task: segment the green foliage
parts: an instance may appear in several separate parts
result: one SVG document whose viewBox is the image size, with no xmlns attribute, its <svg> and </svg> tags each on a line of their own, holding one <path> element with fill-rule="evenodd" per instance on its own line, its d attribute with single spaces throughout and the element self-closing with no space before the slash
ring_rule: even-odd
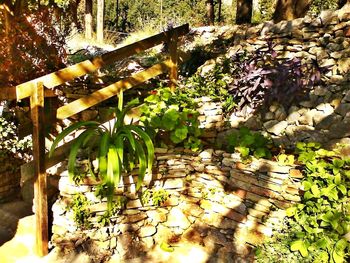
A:
<svg viewBox="0 0 350 263">
<path fill-rule="evenodd" d="M 100 225 L 102 226 L 106 226 L 111 224 L 111 217 L 116 216 L 120 211 L 120 210 L 124 208 L 127 202 L 127 198 L 123 196 L 117 196 L 117 197 L 114 201 L 110 210 L 107 209 L 103 215 L 99 216 L 97 220 Z M 99 195 L 102 200 L 103 194 L 104 192 L 103 192 L 96 193 L 98 197 Z M 100 195 L 101 193 L 102 195 L 102 196 Z"/>
<path fill-rule="evenodd" d="M 231 111 L 236 105 L 233 96 L 230 95 L 227 89 L 228 83 L 232 82 L 229 72 L 229 59 L 223 59 L 220 63 L 216 63 L 214 67 L 210 70 L 205 73 L 201 74 L 198 73 L 189 78 L 186 82 L 186 86 L 188 95 L 193 98 L 204 96 L 208 96 L 215 101 L 219 101 L 223 102 L 223 109 L 227 112 Z"/>
<path fill-rule="evenodd" d="M 277 160 L 279 164 L 284 165 L 293 165 L 295 161 L 294 155 L 283 154 L 279 154 L 277 157 Z"/>
<path fill-rule="evenodd" d="M 98 177 L 101 181 L 102 188 L 106 193 L 109 209 L 110 211 L 113 199 L 114 189 L 119 183 L 123 172 L 129 172 L 135 168 L 138 163 L 138 178 L 136 187 L 137 191 L 141 186 L 144 177 L 146 172 L 151 173 L 154 156 L 154 148 L 153 143 L 150 137 L 146 132 L 144 127 L 130 124 L 128 125 L 124 124 L 124 119 L 127 112 L 134 106 L 139 103 L 137 99 L 132 101 L 123 109 L 122 107 L 123 103 L 122 92 L 119 97 L 118 108 L 115 109 L 115 119 L 113 127 L 106 127 L 95 121 L 88 121 L 78 122 L 67 128 L 54 140 L 50 152 L 50 156 L 58 144 L 63 138 L 73 132 L 84 128 L 84 130 L 76 139 L 71 148 L 68 161 L 68 170 L 71 180 L 76 176 L 76 160 L 79 149 L 86 149 L 89 154 L 89 160 L 92 152 L 97 153 L 98 163 Z"/>
<path fill-rule="evenodd" d="M 194 109 L 195 105 L 192 100 L 188 97 L 186 93 L 179 91 L 171 92 L 169 88 L 159 88 L 161 89 L 150 91 L 151 95 L 144 99 L 144 104 L 141 109 L 141 117 L 140 119 L 145 125 L 154 129 L 159 133 L 168 133 L 171 142 L 177 145 L 182 144 L 186 147 L 195 151 L 201 148 L 201 142 L 199 138 L 201 131 L 199 128 L 199 123 L 198 119 L 199 113 Z"/>
<path fill-rule="evenodd" d="M 234 131 L 229 134 L 226 139 L 227 145 L 223 145 L 229 152 L 233 152 L 238 151 L 243 159 L 248 159 L 252 155 L 257 158 L 265 158 L 270 159 L 272 156 L 271 152 L 269 148 L 271 144 L 270 140 L 258 132 L 254 133 L 246 127 L 241 127 L 238 131 Z"/>
<path fill-rule="evenodd" d="M 312 0 L 310 6 L 308 13 L 313 16 L 316 16 L 320 14 L 321 12 L 321 11 L 330 9 L 332 10 L 336 10 L 338 7 L 338 0 Z"/>
<path fill-rule="evenodd" d="M 156 189 L 152 190 L 146 189 L 146 190 L 142 192 L 141 199 L 143 205 L 150 204 L 154 205 L 155 206 L 159 206 L 165 202 L 169 197 L 169 193 L 166 190 L 162 189 Z"/>
<path fill-rule="evenodd" d="M 64 67 L 66 53 L 64 49 L 65 43 L 64 37 L 56 31 L 50 14 L 48 9 L 43 8 L 30 14 L 21 14 L 15 17 L 9 16 L 9 30 L 7 33 L 4 21 L 4 12 L 0 12 L 0 69 L 0 82 L 3 85 L 17 85 L 23 82 L 27 81 L 54 71 L 60 68 Z"/>
<path fill-rule="evenodd" d="M 304 193 L 301 203 L 287 209 L 286 212 L 288 218 L 285 222 L 287 227 L 283 231 L 281 235 L 277 234 L 273 241 L 268 245 L 264 245 L 258 252 L 258 256 L 261 260 L 268 255 L 267 251 L 274 249 L 281 251 L 280 247 L 282 243 L 285 254 L 281 260 L 287 262 L 290 253 L 285 248 L 289 248 L 295 260 L 290 262 L 345 262 L 349 260 L 350 244 L 342 237 L 350 231 L 350 202 L 349 198 L 350 178 L 350 158 L 342 158 L 338 156 L 336 152 L 322 149 L 318 143 L 310 143 L 297 143 L 296 148 L 298 156 L 298 160 L 304 167 L 304 178 L 302 182 Z"/>
<path fill-rule="evenodd" d="M 87 229 L 91 226 L 91 224 L 89 220 L 91 216 L 88 206 L 91 205 L 91 204 L 83 194 L 79 193 L 74 195 L 73 198 L 67 208 L 68 211 L 72 211 L 73 215 L 73 219 L 75 223 L 76 222 L 79 227 Z"/>
<path fill-rule="evenodd" d="M 21 159 L 26 159 L 26 155 L 28 154 L 31 149 L 32 145 L 30 138 L 27 137 L 21 140 L 18 137 L 17 132 L 17 128 L 15 122 L 11 120 L 11 118 L 0 117 L 0 154 L 4 155 L 8 155 L 17 157 Z"/>
</svg>

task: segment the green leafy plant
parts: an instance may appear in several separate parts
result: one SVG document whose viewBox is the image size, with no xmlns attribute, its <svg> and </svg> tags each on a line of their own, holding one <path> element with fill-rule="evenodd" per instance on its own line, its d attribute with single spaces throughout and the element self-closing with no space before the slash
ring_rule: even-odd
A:
<svg viewBox="0 0 350 263">
<path fill-rule="evenodd" d="M 157 189 L 151 190 L 147 189 L 142 193 L 141 198 L 141 200 L 143 204 L 148 204 L 150 203 L 155 206 L 159 206 L 165 202 L 169 197 L 169 193 L 166 190 L 162 189 Z"/>
<path fill-rule="evenodd" d="M 284 249 L 285 253 L 284 258 L 280 261 L 297 262 L 332 262 L 337 263 L 349 261 L 350 244 L 343 236 L 350 232 L 350 202 L 349 198 L 350 192 L 350 158 L 341 157 L 334 151 L 329 151 L 321 148 L 320 144 L 311 142 L 307 143 L 299 142 L 296 146 L 296 151 L 298 155 L 298 163 L 304 167 L 304 175 L 302 183 L 304 193 L 302 199 L 301 203 L 287 209 L 286 212 L 287 218 L 285 222 L 286 227 L 281 234 L 277 234 L 274 241 L 269 246 L 265 246 L 257 252 L 266 255 L 265 251 L 281 246 L 280 242 L 284 242 Z M 290 261 L 286 259 L 292 254 L 296 261 Z M 280 240 L 288 240 L 287 243 Z"/>
<path fill-rule="evenodd" d="M 88 206 L 90 203 L 87 199 L 83 194 L 79 193 L 74 195 L 73 198 L 70 203 L 67 207 L 67 210 L 73 212 L 73 219 L 77 224 L 80 227 L 87 229 L 89 228 L 91 224 L 89 220 L 91 216 Z"/>
<path fill-rule="evenodd" d="M 144 99 L 144 104 L 141 108 L 141 112 L 142 114 L 140 120 L 147 126 L 154 128 L 157 132 L 160 138 L 167 143 L 166 139 L 170 139 L 169 143 L 172 143 L 176 145 L 182 144 L 187 148 L 194 150 L 197 150 L 201 148 L 201 142 L 199 138 L 201 131 L 198 119 L 199 113 L 194 109 L 195 105 L 193 101 L 180 91 L 174 92 L 176 93 L 171 92 L 169 88 L 159 88 L 161 89 L 151 91 L 151 95 Z"/>
<path fill-rule="evenodd" d="M 125 207 L 127 200 L 127 198 L 123 196 L 118 196 L 115 201 L 112 205 L 112 207 L 109 211 L 108 208 L 103 215 L 99 216 L 97 220 L 100 225 L 103 226 L 110 225 L 111 223 L 111 217 L 115 216 L 116 215 Z"/>
<path fill-rule="evenodd" d="M 269 148 L 271 144 L 270 140 L 259 133 L 255 133 L 251 131 L 246 127 L 241 127 L 238 131 L 234 131 L 227 136 L 227 145 L 224 145 L 226 149 L 230 152 L 238 151 L 243 159 L 248 159 L 252 155 L 257 158 L 265 158 L 270 159 L 272 156 L 271 152 Z"/>
<path fill-rule="evenodd" d="M 50 150 L 50 156 L 58 144 L 64 137 L 77 130 L 85 129 L 77 138 L 71 147 L 68 162 L 68 170 L 70 177 L 74 180 L 76 168 L 76 160 L 79 149 L 86 149 L 89 154 L 89 160 L 93 153 L 97 152 L 98 168 L 98 173 L 97 177 L 101 180 L 101 186 L 106 192 L 109 210 L 111 209 L 113 199 L 114 189 L 119 183 L 123 172 L 129 172 L 135 168 L 138 163 L 138 178 L 136 187 L 137 191 L 141 186 L 144 177 L 146 172 L 151 173 L 154 157 L 154 147 L 151 138 L 142 126 L 124 123 L 124 119 L 127 112 L 134 106 L 138 104 L 138 100 L 132 100 L 123 110 L 123 94 L 121 93 L 119 97 L 118 108 L 115 109 L 115 116 L 114 125 L 108 125 L 111 127 L 106 127 L 95 121 L 85 121 L 76 123 L 65 129 L 54 141 Z"/>
</svg>

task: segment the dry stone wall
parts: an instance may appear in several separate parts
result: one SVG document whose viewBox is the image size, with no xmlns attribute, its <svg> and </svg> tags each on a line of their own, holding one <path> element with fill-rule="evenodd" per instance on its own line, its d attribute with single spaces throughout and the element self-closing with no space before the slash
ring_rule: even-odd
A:
<svg viewBox="0 0 350 263">
<path fill-rule="evenodd" d="M 66 175 L 62 175 L 59 183 L 60 197 L 53 206 L 54 221 L 52 242 L 63 249 L 75 248 L 88 243 L 99 248 L 100 253 L 113 254 L 115 259 L 123 260 L 138 257 L 152 258 L 158 250 L 159 257 L 160 244 L 164 243 L 174 246 L 174 253 L 165 253 L 168 257 L 184 250 L 195 247 L 203 257 L 202 263 L 211 258 L 222 258 L 224 263 L 226 258 L 244 257 L 250 254 L 251 246 L 260 242 L 264 236 L 271 236 L 273 226 L 278 226 L 285 215 L 284 209 L 292 203 L 300 200 L 299 193 L 301 173 L 293 167 L 280 165 L 271 161 L 254 159 L 250 164 L 243 164 L 238 154 L 230 154 L 218 150 L 208 149 L 199 153 L 188 152 L 184 153 L 183 149 L 168 150 L 164 149 L 157 149 L 156 160 L 152 177 L 146 178 L 146 186 L 151 190 L 164 189 L 169 195 L 168 199 L 155 206 L 150 199 L 142 205 L 140 197 L 135 193 L 134 176 L 123 177 L 123 187 L 117 190 L 127 198 L 126 206 L 113 216 L 110 225 L 104 226 L 97 222 L 97 218 L 106 211 L 106 204 L 95 197 L 96 184 L 91 180 L 87 180 L 78 186 L 71 182 Z M 89 214 L 90 227 L 84 230 L 73 220 L 73 212 L 69 205 L 77 193 L 85 196 L 89 203 L 84 211 Z M 160 259 L 154 258 L 155 262 L 165 262 L 166 258 Z"/>
<path fill-rule="evenodd" d="M 212 142 L 224 135 L 221 131 L 231 128 L 237 128 L 244 125 L 252 129 L 261 131 L 271 136 L 276 142 L 291 146 L 297 141 L 317 141 L 322 143 L 326 146 L 331 146 L 338 142 L 349 143 L 350 128 L 350 9 L 343 9 L 337 12 L 323 11 L 320 16 L 315 19 L 307 17 L 290 21 L 283 21 L 277 24 L 267 23 L 246 29 L 238 27 L 227 31 L 226 34 L 231 34 L 231 40 L 234 44 L 226 55 L 229 57 L 238 52 L 248 51 L 253 52 L 267 48 L 268 42 L 272 43 L 277 54 L 277 58 L 284 59 L 300 58 L 304 64 L 310 64 L 316 61 L 321 66 L 327 66 L 330 70 L 322 76 L 324 84 L 313 87 L 306 101 L 295 101 L 291 107 L 285 108 L 277 103 L 273 103 L 266 112 L 255 112 L 247 106 L 243 111 L 227 116 L 221 114 L 222 108 L 220 103 L 210 102 L 206 98 L 202 103 L 200 108 L 202 125 L 206 130 L 204 137 L 210 138 Z M 215 61 L 210 61 L 202 67 L 201 71 L 203 75 L 214 66 Z"/>
</svg>

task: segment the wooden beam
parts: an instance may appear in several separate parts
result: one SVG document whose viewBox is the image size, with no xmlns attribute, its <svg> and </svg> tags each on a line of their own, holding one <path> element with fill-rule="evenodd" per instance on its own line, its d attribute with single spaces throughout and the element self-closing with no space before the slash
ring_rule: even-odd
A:
<svg viewBox="0 0 350 263">
<path fill-rule="evenodd" d="M 16 91 L 16 87 L 3 87 L 1 88 L 0 89 L 0 100 L 16 100 L 17 98 Z M 44 90 L 45 96 L 46 97 L 56 97 L 57 95 L 54 90 L 46 89 Z"/>
<path fill-rule="evenodd" d="M 176 33 L 177 36 L 181 36 L 187 34 L 189 31 L 189 24 L 184 25 L 180 26 L 168 31 L 163 32 L 126 46 L 104 54 L 102 56 L 98 57 L 93 60 L 93 64 L 100 66 L 109 64 L 121 59 L 131 56 L 131 55 L 139 53 L 150 48 L 160 44 L 168 40 L 169 33 L 172 32 Z"/>
<path fill-rule="evenodd" d="M 168 71 L 171 64 L 170 60 L 167 60 L 155 65 L 143 71 L 137 73 L 129 77 L 119 81 L 82 98 L 74 101 L 64 106 L 60 107 L 57 111 L 57 118 L 62 120 L 67 118 L 91 107 L 114 96 L 118 95 L 121 90 L 126 90 L 136 86 L 148 80 Z"/>
<path fill-rule="evenodd" d="M 43 84 L 39 82 L 33 90 L 30 99 L 31 115 L 33 126 L 33 148 L 34 170 L 35 174 L 34 189 L 34 203 L 36 223 L 36 253 L 40 256 L 44 256 L 48 254 L 48 220 L 47 187 L 45 167 L 45 141 L 43 121 L 44 119 L 44 114 L 43 110 L 44 106 L 44 89 Z"/>
<path fill-rule="evenodd" d="M 178 55 L 177 50 L 178 36 L 177 31 L 172 31 L 170 32 L 169 33 L 168 44 L 169 48 L 170 58 L 171 63 L 170 70 L 169 79 L 170 77 L 170 87 L 172 91 L 175 91 L 176 83 L 177 85 L 178 75 Z"/>
<path fill-rule="evenodd" d="M 45 87 L 51 89 L 66 82 L 71 81 L 78 77 L 94 72 L 101 67 L 112 63 L 118 60 L 143 51 L 147 49 L 162 43 L 162 42 L 166 41 L 170 31 L 175 32 L 179 36 L 189 33 L 189 25 L 185 24 L 169 31 L 163 32 L 132 44 L 104 54 L 101 56 L 97 57 L 91 61 L 87 60 L 44 76 L 35 79 L 16 86 L 16 90 L 17 100 L 20 100 L 30 96 L 36 87 L 36 83 L 42 82 Z"/>
<path fill-rule="evenodd" d="M 98 69 L 89 59 L 69 67 L 60 70 L 55 72 L 21 84 L 16 87 L 17 100 L 20 100 L 30 96 L 35 88 L 38 82 L 42 82 L 45 87 L 51 89 L 66 82 L 71 81 L 78 77 L 82 76 L 89 73 L 92 73 Z"/>
</svg>

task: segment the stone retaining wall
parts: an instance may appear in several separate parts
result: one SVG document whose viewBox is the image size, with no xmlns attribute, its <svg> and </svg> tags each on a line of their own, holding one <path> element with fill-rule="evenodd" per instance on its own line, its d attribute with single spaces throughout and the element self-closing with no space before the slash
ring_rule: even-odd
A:
<svg viewBox="0 0 350 263">
<path fill-rule="evenodd" d="M 274 162 L 266 160 L 254 160 L 249 164 L 243 164 L 238 155 L 209 149 L 199 153 L 185 152 L 181 149 L 174 150 L 158 149 L 152 178 L 146 178 L 146 183 L 151 190 L 164 189 L 169 194 L 169 198 L 158 206 L 149 202 L 142 205 L 141 200 L 136 194 L 132 176 L 124 177 L 124 189 L 120 188 L 116 191 L 128 198 L 126 206 L 113 216 L 111 225 L 103 226 L 97 222 L 97 218 L 106 211 L 106 202 L 100 202 L 93 193 L 96 188 L 94 181 L 87 180 L 80 186 L 73 185 L 63 173 L 59 183 L 60 197 L 53 206 L 54 217 L 52 242 L 58 247 L 66 249 L 79 247 L 83 244 L 91 246 L 97 245 L 101 253 L 112 254 L 121 260 L 137 257 L 153 257 L 158 250 L 158 258 L 161 243 L 173 245 L 176 250 L 172 253 L 163 253 L 174 256 L 178 252 L 184 253 L 184 249 L 195 248 L 199 250 L 205 259 L 195 262 L 207 262 L 210 257 L 219 258 L 246 256 L 250 253 L 251 246 L 260 242 L 264 236 L 272 235 L 272 227 L 278 225 L 285 214 L 283 209 L 300 200 L 299 191 L 301 173 L 292 167 L 279 165 Z M 77 193 L 83 194 L 89 202 L 88 208 L 90 216 L 91 229 L 82 230 L 74 221 L 72 211 L 68 205 Z M 164 262 L 165 258 L 159 261 L 149 262 Z"/>
<path fill-rule="evenodd" d="M 310 64 L 317 61 L 320 66 L 329 66 L 329 71 L 322 76 L 324 84 L 313 88 L 309 95 L 309 99 L 304 101 L 297 101 L 289 108 L 285 108 L 277 103 L 272 104 L 266 112 L 254 112 L 248 107 L 243 111 L 227 116 L 223 116 L 220 103 L 207 102 L 206 98 L 200 107 L 202 126 L 207 129 L 204 137 L 214 138 L 224 135 L 221 131 L 242 126 L 246 126 L 254 130 L 258 130 L 270 135 L 276 142 L 291 146 L 297 141 L 317 141 L 327 146 L 331 146 L 338 142 L 350 143 L 350 83 L 350 11 L 348 7 L 337 12 L 323 11 L 320 16 L 315 19 L 307 17 L 290 21 L 283 21 L 277 24 L 269 23 L 262 24 L 248 29 L 236 27 L 225 34 L 231 34 L 231 42 L 234 43 L 225 56 L 229 57 L 236 53 L 245 50 L 252 53 L 259 49 L 267 48 L 269 41 L 274 45 L 274 49 L 277 53 L 277 58 L 300 58 L 303 63 Z M 203 75 L 217 63 L 213 60 L 206 63 L 201 70 Z"/>
</svg>

